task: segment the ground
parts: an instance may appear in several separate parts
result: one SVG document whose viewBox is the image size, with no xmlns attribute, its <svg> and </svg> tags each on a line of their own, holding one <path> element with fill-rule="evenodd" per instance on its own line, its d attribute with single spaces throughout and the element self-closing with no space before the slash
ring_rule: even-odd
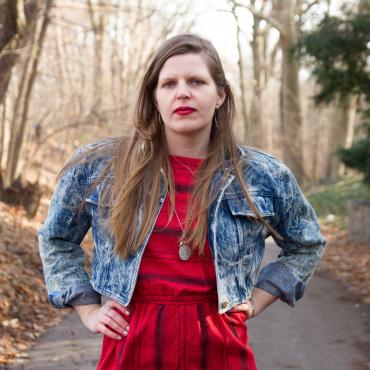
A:
<svg viewBox="0 0 370 370">
<path fill-rule="evenodd" d="M 68 314 L 71 310 L 56 310 L 49 304 L 44 283 L 41 261 L 38 250 L 37 231 L 45 218 L 51 193 L 42 198 L 41 205 L 35 218 L 31 219 L 27 218 L 25 211 L 19 208 L 8 206 L 0 202 L 0 324 L 0 365 L 11 363 L 18 358 L 27 357 L 27 349 L 34 344 L 38 337 L 50 327 L 55 325 Z M 92 244 L 89 237 L 84 242 L 84 247 L 89 255 L 88 247 Z"/>
<path fill-rule="evenodd" d="M 369 314 L 370 304 L 361 303 L 358 297 L 348 292 L 343 283 L 331 279 L 326 272 L 317 271 L 312 278 L 303 298 L 293 308 L 279 300 L 256 317 L 245 322 L 250 345 L 255 355 L 258 369 L 267 370 L 285 370 L 289 369 L 306 370 L 320 369 L 327 370 L 370 370 L 369 337 L 370 319 Z M 29 350 L 29 359 L 18 359 L 16 364 L 4 366 L 4 370 L 95 370 L 101 354 L 102 335 L 91 333 L 80 321 L 77 314 L 73 311 L 58 324 L 39 337 L 36 344 Z M 279 249 L 268 239 L 262 266 L 276 259 Z M 129 330 L 129 336 L 135 335 L 135 325 Z M 153 340 L 152 345 L 157 345 Z"/>
<path fill-rule="evenodd" d="M 346 286 L 349 292 L 353 293 L 360 297 L 362 302 L 366 303 L 370 303 L 370 244 L 360 244 L 349 241 L 347 232 L 334 225 L 322 225 L 321 228 L 324 235 L 328 241 L 328 246 L 321 262 L 318 267 L 318 270 L 328 272 L 330 276 L 343 282 Z"/>
<path fill-rule="evenodd" d="M 0 203 L 0 274 L 0 368 L 21 358 L 27 358 L 27 351 L 40 335 L 63 318 L 71 310 L 55 310 L 49 305 L 44 284 L 36 234 L 46 214 L 48 201 L 50 194 L 45 194 L 39 211 L 34 219 L 29 220 L 21 209 L 10 207 Z M 318 272 L 326 272 L 343 283 L 349 294 L 356 294 L 363 303 L 370 303 L 370 246 L 350 243 L 347 238 L 346 232 L 334 225 L 326 225 L 323 222 L 322 227 L 323 234 L 328 240 L 328 246 L 318 268 Z M 88 250 L 89 242 L 84 247 Z"/>
</svg>

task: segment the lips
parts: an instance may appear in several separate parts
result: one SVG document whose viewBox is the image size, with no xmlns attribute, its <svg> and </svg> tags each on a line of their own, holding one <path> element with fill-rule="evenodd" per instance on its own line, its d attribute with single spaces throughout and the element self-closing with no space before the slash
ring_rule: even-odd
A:
<svg viewBox="0 0 370 370">
<path fill-rule="evenodd" d="M 186 106 L 182 106 L 177 108 L 176 108 L 174 112 L 177 114 L 182 115 L 188 115 L 196 111 L 197 110 L 191 107 Z"/>
</svg>

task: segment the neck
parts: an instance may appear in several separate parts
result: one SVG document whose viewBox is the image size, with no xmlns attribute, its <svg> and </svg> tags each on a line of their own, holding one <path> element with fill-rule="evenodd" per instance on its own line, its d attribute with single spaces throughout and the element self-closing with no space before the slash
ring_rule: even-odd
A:
<svg viewBox="0 0 370 370">
<path fill-rule="evenodd" d="M 170 155 L 174 155 L 186 157 L 203 158 L 207 156 L 209 141 L 209 137 L 206 141 L 204 137 L 198 138 L 200 137 L 188 136 L 188 137 L 181 135 L 181 137 L 175 137 L 172 135 L 166 135 L 166 139 L 167 143 L 168 151 Z"/>
</svg>

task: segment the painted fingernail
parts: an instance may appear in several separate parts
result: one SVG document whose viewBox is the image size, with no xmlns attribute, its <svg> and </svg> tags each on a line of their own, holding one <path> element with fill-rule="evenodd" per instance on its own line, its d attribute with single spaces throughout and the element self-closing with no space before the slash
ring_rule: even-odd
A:
<svg viewBox="0 0 370 370">
<path fill-rule="evenodd" d="M 128 316 L 130 313 L 127 309 L 125 312 Z"/>
<path fill-rule="evenodd" d="M 128 333 L 125 331 L 123 331 L 123 335 L 126 336 L 127 336 Z"/>
<path fill-rule="evenodd" d="M 123 338 L 121 336 L 117 336 L 117 340 L 121 340 Z"/>
</svg>

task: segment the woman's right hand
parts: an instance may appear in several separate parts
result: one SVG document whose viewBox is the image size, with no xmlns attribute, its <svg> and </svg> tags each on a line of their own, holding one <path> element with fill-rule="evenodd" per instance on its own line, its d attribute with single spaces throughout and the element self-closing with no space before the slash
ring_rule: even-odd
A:
<svg viewBox="0 0 370 370">
<path fill-rule="evenodd" d="M 129 312 L 127 308 L 121 304 L 113 300 L 108 300 L 102 305 L 93 304 L 89 305 L 77 305 L 73 307 L 77 312 L 83 324 L 93 333 L 100 333 L 112 339 L 121 340 L 123 336 L 128 335 L 129 323 L 114 309 L 118 309 L 125 314 L 129 316 Z"/>
</svg>

